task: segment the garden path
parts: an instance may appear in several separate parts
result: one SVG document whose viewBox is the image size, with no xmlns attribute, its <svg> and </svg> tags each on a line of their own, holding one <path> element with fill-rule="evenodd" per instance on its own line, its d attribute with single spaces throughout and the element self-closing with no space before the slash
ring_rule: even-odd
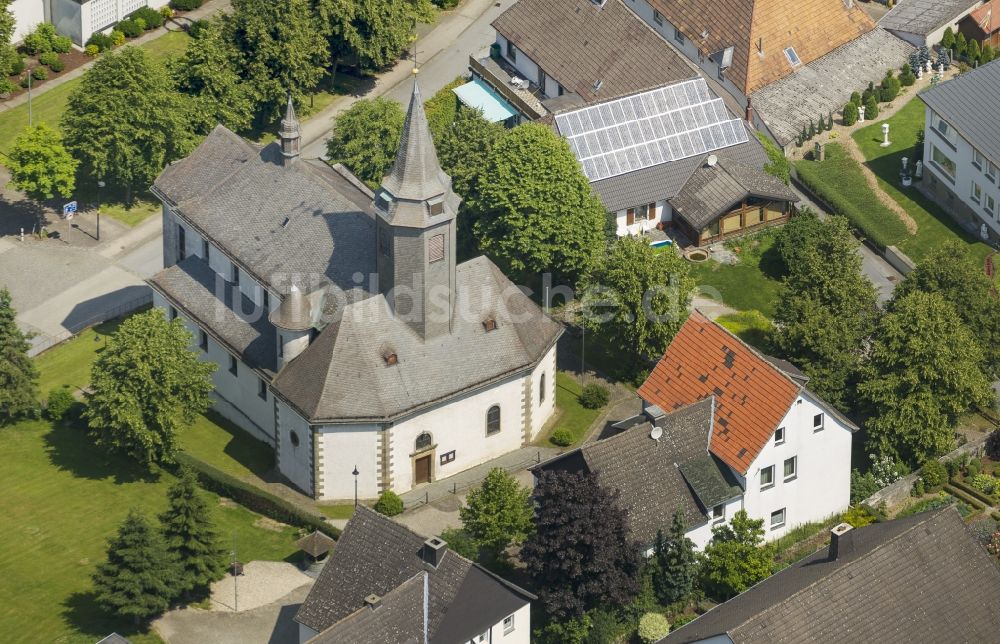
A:
<svg viewBox="0 0 1000 644">
<path fill-rule="evenodd" d="M 882 189 L 875 174 L 868 166 L 865 158 L 857 144 L 851 136 L 846 136 L 839 140 L 849 156 L 855 160 L 859 165 L 866 182 L 881 203 L 898 216 L 905 225 L 910 234 L 916 234 L 918 229 L 917 223 L 897 201 Z"/>
</svg>

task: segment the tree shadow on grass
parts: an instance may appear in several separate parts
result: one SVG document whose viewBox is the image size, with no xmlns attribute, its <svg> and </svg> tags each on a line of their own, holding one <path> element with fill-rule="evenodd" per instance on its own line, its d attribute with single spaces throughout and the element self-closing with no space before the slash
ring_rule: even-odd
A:
<svg viewBox="0 0 1000 644">
<path fill-rule="evenodd" d="M 64 600 L 62 604 L 62 615 L 65 620 L 83 640 L 97 641 L 114 632 L 128 638 L 150 633 L 148 625 L 141 626 L 137 629 L 132 621 L 114 617 L 106 613 L 96 602 L 96 593 L 92 591 L 74 593 Z"/>
<path fill-rule="evenodd" d="M 61 470 L 68 471 L 77 477 L 96 480 L 113 479 L 116 484 L 136 482 L 156 482 L 159 478 L 159 474 L 150 471 L 136 462 L 123 455 L 112 454 L 95 445 L 92 438 L 88 433 L 83 421 L 70 422 L 51 422 L 51 429 L 44 437 L 47 454 L 51 463 Z"/>
</svg>

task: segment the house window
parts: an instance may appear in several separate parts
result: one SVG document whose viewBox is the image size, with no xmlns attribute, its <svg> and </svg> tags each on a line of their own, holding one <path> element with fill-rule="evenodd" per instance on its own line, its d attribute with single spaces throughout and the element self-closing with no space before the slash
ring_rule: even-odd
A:
<svg viewBox="0 0 1000 644">
<path fill-rule="evenodd" d="M 636 219 L 639 221 L 644 221 L 650 218 L 650 205 L 642 205 L 636 207 Z"/>
<path fill-rule="evenodd" d="M 654 16 L 653 14 L 654 21 L 657 25 L 662 26 L 663 24 L 663 17 L 658 11 L 654 10 Z"/>
<path fill-rule="evenodd" d="M 725 517 L 725 504 L 717 504 L 712 510 L 712 516 L 713 522 L 718 523 L 724 521 Z"/>
<path fill-rule="evenodd" d="M 299 438 L 297 434 L 294 430 L 290 432 L 290 441 L 293 447 L 298 447 L 300 443 Z"/>
<path fill-rule="evenodd" d="M 770 520 L 770 525 L 771 529 L 776 529 L 781 527 L 785 525 L 786 518 L 785 514 L 785 508 L 782 508 L 771 513 Z"/>
<path fill-rule="evenodd" d="M 546 395 L 546 375 L 544 372 L 540 375 L 539 394 L 539 404 L 544 403 Z"/>
<path fill-rule="evenodd" d="M 490 407 L 487 413 L 486 420 L 486 433 L 488 436 L 500 432 L 501 427 L 500 423 L 501 417 L 501 411 L 499 406 L 495 405 Z"/>
<path fill-rule="evenodd" d="M 238 362 L 235 356 L 229 355 L 229 372 L 234 376 L 238 376 Z"/>
<path fill-rule="evenodd" d="M 980 186 L 974 180 L 971 184 L 971 198 L 976 204 L 980 203 L 982 196 L 982 191 Z"/>
<path fill-rule="evenodd" d="M 779 445 L 785 442 L 785 427 L 779 427 L 775 432 L 774 441 L 775 445 Z"/>
<path fill-rule="evenodd" d="M 820 413 L 814 415 L 813 422 L 813 428 L 814 432 L 823 430 L 825 421 L 825 414 Z"/>
<path fill-rule="evenodd" d="M 283 357 L 284 352 L 283 350 L 284 344 L 284 340 L 283 336 L 279 333 L 278 344 L 278 354 L 279 358 Z"/>
<path fill-rule="evenodd" d="M 957 144 L 957 134 L 949 125 L 949 124 L 936 114 L 932 114 L 932 128 L 941 136 L 953 146 Z"/>
<path fill-rule="evenodd" d="M 787 481 L 794 479 L 797 475 L 797 457 L 792 457 L 784 461 L 784 480 Z"/>
<path fill-rule="evenodd" d="M 445 453 L 440 456 L 440 464 L 443 465 L 454 462 L 456 453 L 454 449 L 452 451 Z"/>
<path fill-rule="evenodd" d="M 240 283 L 240 270 L 238 266 L 234 263 L 231 264 L 232 284 L 238 286 Z"/>
<path fill-rule="evenodd" d="M 209 260 L 210 246 L 209 241 L 202 239 L 202 258 L 207 261 Z"/>
<path fill-rule="evenodd" d="M 434 263 L 443 260 L 445 256 L 445 237 L 442 233 L 432 236 L 428 242 L 428 263 Z"/>
<path fill-rule="evenodd" d="M 422 432 L 422 433 L 418 435 L 415 441 L 415 451 L 419 451 L 424 450 L 430 447 L 432 443 L 432 437 L 430 433 L 426 432 Z"/>
<path fill-rule="evenodd" d="M 997 167 L 994 163 L 987 161 L 986 164 L 985 174 L 990 182 L 995 182 L 996 180 Z"/>
<path fill-rule="evenodd" d="M 473 641 L 474 644 L 480 644 L 488 641 L 489 631 L 487 631 L 475 637 Z"/>
<path fill-rule="evenodd" d="M 258 378 L 258 397 L 266 401 L 267 399 L 267 384 L 263 378 Z"/>
<path fill-rule="evenodd" d="M 172 306 L 170 306 L 168 310 L 168 312 L 169 320 L 172 321 L 178 317 L 178 313 L 176 308 Z"/>
<path fill-rule="evenodd" d="M 515 618 L 514 613 L 504 618 L 503 623 L 503 629 L 504 635 L 508 635 L 514 630 L 515 626 Z"/>
<path fill-rule="evenodd" d="M 936 166 L 950 178 L 954 179 L 956 171 L 956 164 L 951 158 L 946 155 L 936 146 L 932 144 L 932 160 Z"/>
<path fill-rule="evenodd" d="M 537 69 L 537 84 L 544 93 L 545 85 L 545 74 L 540 65 Z"/>
<path fill-rule="evenodd" d="M 974 166 L 978 169 L 982 170 L 986 162 L 983 156 L 977 149 L 973 148 L 973 158 L 972 162 Z"/>
<path fill-rule="evenodd" d="M 508 59 L 513 62 L 516 62 L 516 57 L 517 51 L 516 47 L 512 42 L 508 40 L 506 48 L 507 56 Z"/>
<path fill-rule="evenodd" d="M 774 465 L 761 469 L 760 474 L 760 485 L 762 490 L 773 487 L 774 483 Z"/>
<path fill-rule="evenodd" d="M 178 237 L 178 261 L 184 260 L 186 256 L 186 232 L 184 227 L 179 224 L 177 225 Z"/>
<path fill-rule="evenodd" d="M 995 202 L 994 198 L 990 195 L 986 195 L 985 202 L 985 208 L 987 212 L 992 216 L 995 212 Z"/>
<path fill-rule="evenodd" d="M 784 52 L 788 61 L 793 67 L 801 64 L 801 62 L 795 51 L 793 47 L 784 48 Z"/>
<path fill-rule="evenodd" d="M 675 27 L 674 32 L 674 37 L 675 41 L 681 44 L 684 44 L 685 38 L 683 34 L 680 29 Z"/>
<path fill-rule="evenodd" d="M 635 208 L 629 208 L 626 212 L 626 225 L 633 225 L 635 222 Z"/>
<path fill-rule="evenodd" d="M 208 352 L 208 338 L 207 333 L 203 330 L 199 330 L 199 345 L 200 349 L 204 352 Z"/>
</svg>

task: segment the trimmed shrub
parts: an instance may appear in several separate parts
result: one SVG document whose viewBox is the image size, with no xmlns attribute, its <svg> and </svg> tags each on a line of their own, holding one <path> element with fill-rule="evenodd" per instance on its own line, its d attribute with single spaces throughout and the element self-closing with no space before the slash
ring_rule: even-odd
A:
<svg viewBox="0 0 1000 644">
<path fill-rule="evenodd" d="M 843 109 L 843 124 L 846 126 L 854 125 L 858 121 L 859 115 L 858 105 L 852 102 L 848 102 Z"/>
<path fill-rule="evenodd" d="M 969 486 L 987 495 L 991 495 L 995 493 L 997 485 L 997 481 L 996 478 L 988 474 L 981 473 L 976 475 L 970 480 L 968 482 Z"/>
<path fill-rule="evenodd" d="M 899 77 L 899 81 L 902 86 L 911 86 L 916 82 L 916 77 L 909 63 L 903 63 Z"/>
<path fill-rule="evenodd" d="M 924 482 L 922 478 L 918 477 L 914 482 L 911 492 L 911 496 L 918 497 L 923 496 L 925 492 L 925 486 Z"/>
<path fill-rule="evenodd" d="M 47 66 L 51 66 L 53 62 L 59 61 L 59 56 L 54 52 L 46 52 L 39 55 L 38 58 L 38 62 L 43 65 Z"/>
<path fill-rule="evenodd" d="M 645 614 L 640 618 L 638 632 L 640 640 L 645 644 L 654 644 L 667 635 L 670 630 L 670 625 L 665 616 L 659 613 L 651 612 Z"/>
<path fill-rule="evenodd" d="M 971 506 L 977 510 L 982 510 L 985 508 L 985 504 L 976 498 L 970 493 L 959 488 L 952 484 L 944 486 L 944 491 Z"/>
<path fill-rule="evenodd" d="M 585 386 L 579 396 L 579 401 L 582 406 L 589 409 L 598 409 L 603 407 L 608 404 L 610 397 L 608 388 L 603 385 L 596 383 L 590 383 Z"/>
<path fill-rule="evenodd" d="M 6 78 L 0 75 L 0 97 L 7 97 L 10 93 L 14 91 L 15 85 Z"/>
<path fill-rule="evenodd" d="M 99 52 L 103 52 L 111 50 L 114 46 L 114 42 L 111 36 L 98 32 L 91 35 L 86 44 L 96 46 Z"/>
<path fill-rule="evenodd" d="M 861 94 L 857 91 L 853 91 L 850 97 L 849 102 L 854 104 L 856 106 L 861 106 L 862 102 Z"/>
<path fill-rule="evenodd" d="M 573 434 L 568 428 L 558 428 L 553 433 L 550 440 L 553 444 L 564 447 L 571 445 L 573 442 Z"/>
<path fill-rule="evenodd" d="M 21 79 L 18 84 L 23 88 L 28 88 L 31 83 L 31 75 L 26 73 Z"/>
<path fill-rule="evenodd" d="M 874 94 L 871 94 L 865 102 L 865 120 L 873 120 L 878 117 L 879 113 L 878 103 Z"/>
<path fill-rule="evenodd" d="M 403 512 L 404 506 L 402 499 L 394 491 L 388 490 L 380 495 L 376 503 L 373 507 L 378 512 L 389 517 L 397 515 Z"/>
<path fill-rule="evenodd" d="M 98 56 L 101 50 L 97 45 L 93 44 L 88 44 L 85 48 L 85 53 L 89 56 L 94 57 Z"/>
<path fill-rule="evenodd" d="M 72 50 L 72 39 L 66 36 L 57 36 L 52 39 L 52 49 L 54 52 L 63 54 L 68 53 Z"/>
<path fill-rule="evenodd" d="M 48 74 L 47 70 L 43 67 L 39 66 L 32 70 L 31 74 L 34 79 L 38 81 L 43 81 L 48 78 Z"/>
<path fill-rule="evenodd" d="M 324 517 L 312 514 L 276 496 L 249 484 L 219 470 L 186 453 L 180 452 L 175 458 L 177 465 L 186 465 L 195 471 L 200 485 L 205 489 L 230 499 L 253 511 L 283 523 L 310 530 L 318 530 L 334 539 L 338 539 L 341 533 L 339 529 L 327 523 Z"/>
<path fill-rule="evenodd" d="M 981 468 L 980 464 L 978 460 L 971 460 L 966 467 L 966 473 L 969 478 L 974 477 L 980 473 Z"/>
<path fill-rule="evenodd" d="M 34 55 L 45 53 L 53 50 L 53 41 L 56 37 L 55 27 L 50 23 L 39 23 L 33 32 L 25 36 L 22 42 L 22 46 L 25 52 Z"/>
<path fill-rule="evenodd" d="M 142 34 L 144 25 L 133 19 L 127 19 L 118 23 L 116 29 L 122 33 L 126 38 L 135 38 Z"/>
<path fill-rule="evenodd" d="M 1000 429 L 996 429 L 990 433 L 985 442 L 985 452 L 987 457 L 996 461 L 1000 461 Z"/>
<path fill-rule="evenodd" d="M 848 523 L 855 528 L 863 527 L 872 523 L 877 519 L 875 515 L 866 505 L 857 505 L 849 508 L 843 515 L 842 520 Z"/>
<path fill-rule="evenodd" d="M 155 29 L 163 25 L 164 19 L 163 15 L 158 11 L 147 6 L 139 9 L 131 14 L 131 18 L 143 21 L 144 27 L 147 30 Z"/>
<path fill-rule="evenodd" d="M 164 6 L 159 9 L 159 13 L 165 22 L 166 21 L 172 18 L 174 14 L 174 10 L 169 6 Z"/>
<path fill-rule="evenodd" d="M 995 502 L 990 496 L 966 483 L 961 481 L 951 481 L 950 485 L 961 492 L 971 497 L 976 499 L 986 505 L 991 505 Z"/>
<path fill-rule="evenodd" d="M 52 71 L 56 73 L 63 71 L 65 68 L 65 63 L 60 59 L 56 59 L 48 66 Z"/>
<path fill-rule="evenodd" d="M 49 419 L 55 421 L 63 420 L 67 414 L 75 403 L 75 399 L 71 391 L 66 388 L 61 387 L 52 389 L 49 393 L 46 406 L 46 414 Z"/>
<path fill-rule="evenodd" d="M 9 73 L 9 75 L 14 76 L 18 76 L 22 74 L 26 68 L 26 64 L 24 59 L 18 56 L 11 62 Z"/>
<path fill-rule="evenodd" d="M 929 460 L 921 467 L 921 476 L 927 486 L 933 488 L 943 485 L 949 480 L 948 472 L 945 466 L 937 460 Z"/>
<path fill-rule="evenodd" d="M 204 0 L 171 0 L 169 6 L 174 9 L 180 11 L 190 11 L 198 8 L 202 6 Z"/>
<path fill-rule="evenodd" d="M 123 32 L 117 29 L 116 29 L 111 32 L 110 37 L 114 47 L 118 47 L 122 46 L 126 42 L 126 38 Z"/>
</svg>

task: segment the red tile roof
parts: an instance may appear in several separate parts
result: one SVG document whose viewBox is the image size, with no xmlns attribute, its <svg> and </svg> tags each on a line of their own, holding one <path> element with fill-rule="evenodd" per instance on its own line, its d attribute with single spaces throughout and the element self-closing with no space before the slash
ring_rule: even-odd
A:
<svg viewBox="0 0 1000 644">
<path fill-rule="evenodd" d="M 693 311 L 653 371 L 638 391 L 642 398 L 668 412 L 711 396 L 715 396 L 715 415 L 709 450 L 739 473 L 745 473 L 767 442 L 800 393 L 800 387 L 757 352 L 699 312 Z"/>
<path fill-rule="evenodd" d="M 992 1 L 983 5 L 970 13 L 970 17 L 983 31 L 987 35 L 991 34 L 995 31 L 1000 30 L 1000 2 Z"/>
</svg>

